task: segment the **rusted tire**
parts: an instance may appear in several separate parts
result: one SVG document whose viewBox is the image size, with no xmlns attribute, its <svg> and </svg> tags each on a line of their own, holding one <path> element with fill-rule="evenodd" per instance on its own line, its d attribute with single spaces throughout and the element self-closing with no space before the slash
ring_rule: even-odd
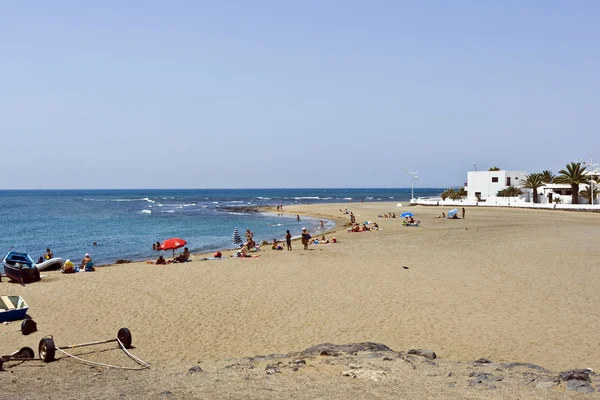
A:
<svg viewBox="0 0 600 400">
<path fill-rule="evenodd" d="M 39 355 L 41 360 L 48 363 L 55 359 L 55 354 L 56 348 L 54 343 L 51 338 L 44 338 L 40 340 L 38 351 L 39 349 Z"/>
<path fill-rule="evenodd" d="M 120 328 L 118 332 L 117 337 L 122 344 L 127 349 L 131 348 L 132 340 L 132 336 L 130 330 L 127 328 Z"/>
</svg>

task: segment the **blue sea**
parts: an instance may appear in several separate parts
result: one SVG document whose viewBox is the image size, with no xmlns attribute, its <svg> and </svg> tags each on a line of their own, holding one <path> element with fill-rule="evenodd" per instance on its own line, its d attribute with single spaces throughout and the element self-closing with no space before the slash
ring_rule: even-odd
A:
<svg viewBox="0 0 600 400">
<path fill-rule="evenodd" d="M 410 198 L 410 188 L 387 189 L 189 189 L 183 190 L 163 189 L 131 190 L 0 190 L 0 254 L 4 255 L 11 248 L 29 253 L 36 261 L 49 246 L 55 256 L 79 262 L 88 251 L 97 264 L 114 263 L 117 259 L 140 260 L 157 257 L 159 253 L 152 249 L 152 244 L 173 237 L 185 238 L 192 253 L 209 252 L 234 247 L 231 239 L 234 228 L 238 227 L 242 238 L 247 227 L 254 231 L 256 241 L 283 239 L 288 228 L 294 236 L 300 235 L 302 227 L 307 227 L 312 232 L 317 233 L 321 221 L 303 217 L 299 223 L 294 216 L 280 216 L 276 213 L 246 213 L 229 207 L 283 205 L 283 211 L 291 204 L 346 203 L 351 210 L 350 199 L 354 202 L 407 202 Z M 437 196 L 445 189 L 415 189 L 415 197 Z M 333 222 L 326 221 L 326 228 L 333 228 Z"/>
</svg>

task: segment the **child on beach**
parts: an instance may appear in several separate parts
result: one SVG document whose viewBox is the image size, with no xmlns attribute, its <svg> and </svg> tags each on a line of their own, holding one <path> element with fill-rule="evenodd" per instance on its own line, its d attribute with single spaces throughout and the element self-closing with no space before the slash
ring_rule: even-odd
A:
<svg viewBox="0 0 600 400">
<path fill-rule="evenodd" d="M 283 247 L 279 245 L 278 244 L 276 239 L 274 237 L 272 247 L 273 250 L 283 250 Z"/>
</svg>

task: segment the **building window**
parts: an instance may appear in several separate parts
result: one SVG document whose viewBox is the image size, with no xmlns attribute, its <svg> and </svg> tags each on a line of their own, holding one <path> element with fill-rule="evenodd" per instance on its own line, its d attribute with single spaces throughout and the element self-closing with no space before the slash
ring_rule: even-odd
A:
<svg viewBox="0 0 600 400">
<path fill-rule="evenodd" d="M 492 177 L 491 179 L 493 183 L 497 183 L 498 181 L 498 177 Z"/>
</svg>

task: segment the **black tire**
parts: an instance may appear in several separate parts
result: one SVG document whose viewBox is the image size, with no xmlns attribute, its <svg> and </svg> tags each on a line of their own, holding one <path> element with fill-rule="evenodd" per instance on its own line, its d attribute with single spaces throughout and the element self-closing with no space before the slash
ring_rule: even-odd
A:
<svg viewBox="0 0 600 400">
<path fill-rule="evenodd" d="M 37 324 L 31 319 L 26 319 L 22 321 L 21 326 L 21 333 L 24 335 L 28 335 L 32 333 L 37 331 Z"/>
<path fill-rule="evenodd" d="M 35 354 L 34 350 L 29 347 L 22 347 L 17 354 L 17 357 L 20 359 L 31 359 L 35 358 Z"/>
<path fill-rule="evenodd" d="M 132 336 L 130 330 L 127 328 L 120 328 L 118 332 L 117 337 L 121 342 L 126 349 L 127 349 L 131 348 L 132 340 Z"/>
<path fill-rule="evenodd" d="M 55 358 L 55 354 L 56 348 L 54 343 L 51 338 L 42 338 L 39 344 L 39 355 L 41 360 L 47 363 L 53 361 Z"/>
</svg>

